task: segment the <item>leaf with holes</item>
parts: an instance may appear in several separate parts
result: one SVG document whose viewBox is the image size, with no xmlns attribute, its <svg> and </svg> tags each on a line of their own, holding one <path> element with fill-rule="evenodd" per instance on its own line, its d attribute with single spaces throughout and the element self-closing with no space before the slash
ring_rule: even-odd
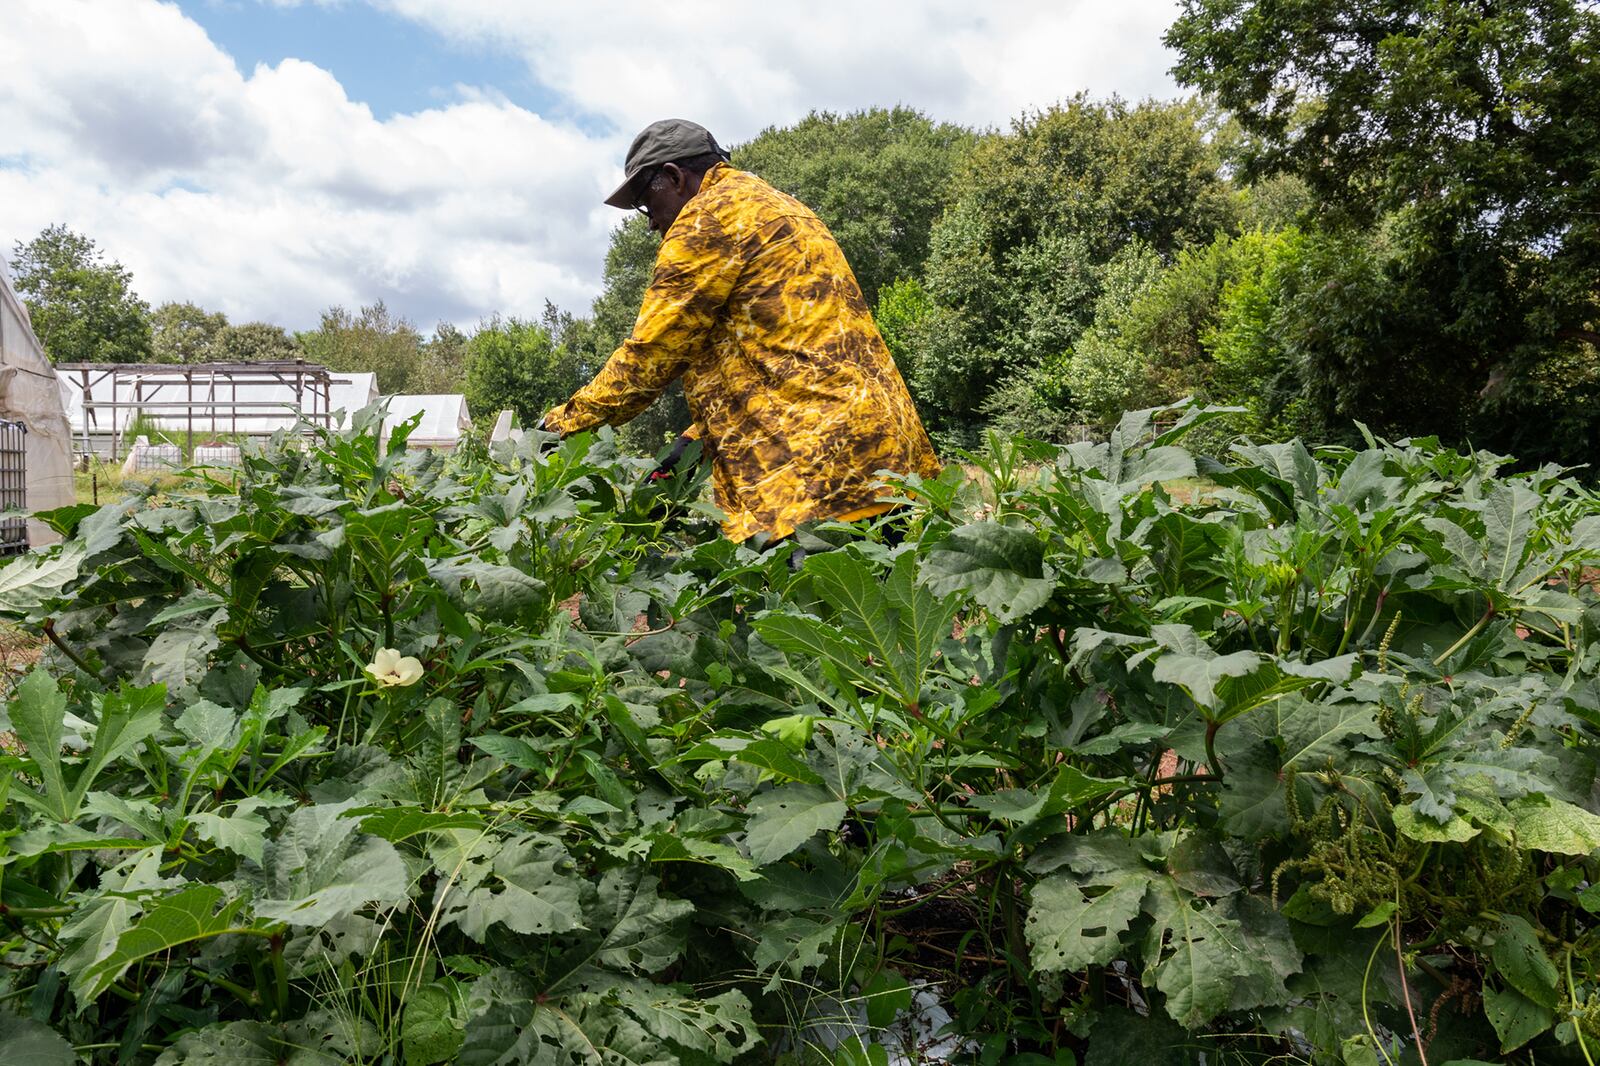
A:
<svg viewBox="0 0 1600 1066">
<path fill-rule="evenodd" d="M 1086 887 L 1069 875 L 1049 877 L 1036 884 L 1032 890 L 1025 927 L 1034 967 L 1043 972 L 1072 972 L 1091 965 L 1104 965 L 1117 957 L 1121 950 L 1120 936 L 1138 914 L 1149 882 L 1148 870 L 1130 869 L 1108 884 L 1099 881 Z"/>
<path fill-rule="evenodd" d="M 686 900 L 663 899 L 658 895 L 659 880 L 652 876 L 636 877 L 622 870 L 611 870 L 602 878 L 599 888 L 599 911 L 590 918 L 598 928 L 607 931 L 596 955 L 601 962 L 616 969 L 649 975 L 663 970 L 681 955 L 686 939 L 686 920 L 695 906 Z"/>
<path fill-rule="evenodd" d="M 846 803 L 814 785 L 794 783 L 763 793 L 750 803 L 750 815 L 745 828 L 745 840 L 753 861 L 758 867 L 774 862 L 789 854 L 819 832 L 837 829 L 847 812 Z"/>
</svg>

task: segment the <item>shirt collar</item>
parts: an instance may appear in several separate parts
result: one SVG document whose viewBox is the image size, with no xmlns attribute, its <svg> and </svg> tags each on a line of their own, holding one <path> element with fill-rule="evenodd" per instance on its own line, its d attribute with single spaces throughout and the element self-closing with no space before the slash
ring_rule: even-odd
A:
<svg viewBox="0 0 1600 1066">
<path fill-rule="evenodd" d="M 726 162 L 718 162 L 704 173 L 701 180 L 700 189 L 703 190 L 719 182 L 736 171 Z"/>
</svg>

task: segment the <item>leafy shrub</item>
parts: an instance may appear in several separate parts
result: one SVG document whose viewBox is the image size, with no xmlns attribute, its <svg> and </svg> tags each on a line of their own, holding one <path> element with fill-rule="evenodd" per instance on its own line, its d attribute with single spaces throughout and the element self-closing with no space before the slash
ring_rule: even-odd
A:
<svg viewBox="0 0 1600 1066">
<path fill-rule="evenodd" d="M 876 322 L 933 440 L 942 449 L 976 446 L 979 436 L 973 416 L 975 398 L 982 395 L 990 378 L 999 372 L 994 355 L 973 347 L 968 331 L 959 313 L 937 303 L 918 281 L 905 279 L 883 289 L 875 313 Z"/>
<path fill-rule="evenodd" d="M 1156 283 L 1161 273 L 1161 261 L 1150 249 L 1133 244 L 1109 264 L 1095 308 L 1093 324 L 1072 348 L 1061 368 L 1062 400 L 1071 402 L 1091 423 L 1105 428 L 1114 425 L 1124 410 L 1137 406 L 1147 378 L 1148 357 L 1135 346 L 1132 338 L 1123 338 L 1124 323 L 1134 303 Z"/>
<path fill-rule="evenodd" d="M 1237 424 L 1255 439 L 1281 440 L 1302 433 L 1315 433 L 1325 440 L 1324 427 L 1307 417 L 1303 370 L 1283 342 L 1283 308 L 1294 288 L 1307 239 L 1295 228 L 1269 233 L 1253 231 L 1231 242 L 1232 275 L 1221 291 L 1215 324 L 1201 338 L 1214 364 L 1212 375 L 1214 395 L 1223 401 L 1246 408 Z"/>
<path fill-rule="evenodd" d="M 543 322 L 493 319 L 484 323 L 469 341 L 465 395 L 470 408 L 480 420 L 492 420 L 501 410 L 512 409 L 523 426 L 536 426 L 550 408 L 567 400 L 585 381 L 574 352 L 562 344 L 557 334 L 557 314 L 549 307 Z"/>
</svg>

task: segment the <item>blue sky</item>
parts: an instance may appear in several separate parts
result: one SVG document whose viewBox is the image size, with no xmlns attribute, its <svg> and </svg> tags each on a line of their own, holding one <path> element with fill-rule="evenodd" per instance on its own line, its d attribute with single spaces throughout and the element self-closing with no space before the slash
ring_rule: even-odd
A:
<svg viewBox="0 0 1600 1066">
<path fill-rule="evenodd" d="M 366 103 L 380 120 L 448 104 L 455 98 L 458 84 L 491 89 L 521 107 L 541 114 L 562 115 L 568 111 L 560 97 L 537 83 L 524 60 L 513 49 L 490 41 L 455 42 L 415 21 L 360 3 L 278 5 L 251 0 L 181 0 L 178 6 L 247 74 L 258 64 L 274 66 L 289 58 L 308 61 L 334 74 L 352 100 Z"/>
<path fill-rule="evenodd" d="M 599 291 L 608 239 L 622 215 L 599 202 L 616 183 L 631 135 L 649 121 L 670 116 L 696 118 L 729 146 L 817 111 L 908 104 L 940 120 L 991 128 L 1080 92 L 1134 98 L 1177 95 L 1161 36 L 1178 0 L 807 0 L 803 6 L 682 0 L 668 6 L 610 0 L 0 0 L 0 254 L 56 223 L 86 235 L 133 273 L 135 291 L 152 304 L 186 300 L 241 320 L 310 329 L 329 306 L 356 308 L 381 300 L 426 331 L 442 320 L 468 328 L 496 314 L 537 317 L 548 300 L 581 315 Z"/>
</svg>

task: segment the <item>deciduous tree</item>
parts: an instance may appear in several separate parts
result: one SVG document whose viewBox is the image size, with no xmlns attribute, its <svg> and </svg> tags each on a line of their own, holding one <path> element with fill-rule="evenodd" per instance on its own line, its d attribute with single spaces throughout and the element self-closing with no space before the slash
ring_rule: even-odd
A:
<svg viewBox="0 0 1600 1066">
<path fill-rule="evenodd" d="M 414 384 L 422 375 L 422 337 L 408 320 L 389 311 L 382 300 L 353 312 L 337 305 L 324 312 L 318 329 L 300 334 L 298 339 L 305 349 L 308 358 L 335 371 L 376 373 L 379 390 L 386 394 L 418 392 Z"/>
<path fill-rule="evenodd" d="M 469 341 L 470 357 L 465 393 L 475 420 L 491 420 L 502 409 L 514 410 L 522 426 L 534 426 L 549 408 L 566 400 L 588 377 L 581 372 L 570 348 L 558 343 L 556 335 L 561 316 L 549 306 L 543 321 L 536 322 L 515 318 L 496 318 L 484 323 Z"/>
<path fill-rule="evenodd" d="M 207 312 L 196 304 L 188 302 L 166 302 L 157 307 L 151 317 L 153 358 L 158 363 L 192 364 L 211 360 L 216 337 L 228 326 L 227 317 L 221 312 Z"/>
<path fill-rule="evenodd" d="M 152 358 L 149 305 L 131 291 L 131 273 L 115 260 L 107 260 L 94 241 L 61 225 L 49 226 L 32 240 L 15 244 L 12 255 L 13 283 L 28 307 L 33 327 L 49 358 L 55 362 L 107 362 L 136 363 Z"/>
<path fill-rule="evenodd" d="M 1600 342 L 1600 112 L 1600 11 L 1587 0 L 1523 0 L 1467 5 L 1453 0 L 1337 0 L 1314 4 L 1265 3 L 1260 0 L 1186 0 L 1166 39 L 1179 53 L 1178 79 L 1214 94 L 1246 131 L 1244 163 L 1247 175 L 1293 174 L 1308 182 L 1327 217 L 1372 227 L 1387 215 L 1403 283 L 1440 312 L 1439 363 L 1417 356 L 1422 378 L 1396 384 L 1401 388 L 1425 388 L 1430 378 L 1467 375 L 1486 386 L 1506 357 L 1523 366 L 1555 356 L 1554 347 Z"/>
<path fill-rule="evenodd" d="M 223 362 L 253 362 L 283 360 L 301 358 L 305 353 L 298 341 L 279 326 L 263 322 L 252 322 L 225 327 L 218 332 L 211 349 L 213 360 Z"/>
<path fill-rule="evenodd" d="M 967 159 L 957 183 L 960 198 L 935 227 L 926 284 L 935 301 L 956 314 L 961 342 L 941 344 L 938 366 L 931 351 L 918 355 L 919 375 L 942 382 L 944 397 L 923 412 L 948 438 L 970 438 L 994 410 L 987 400 L 996 387 L 1065 354 L 1092 321 L 1105 267 L 1123 249 L 1138 242 L 1168 262 L 1183 248 L 1232 226 L 1238 208 L 1221 173 L 1219 154 L 1205 135 L 1211 112 L 1197 102 L 1128 104 L 1117 99 L 1097 103 L 1081 95 L 1063 105 L 1019 118 L 1008 133 L 986 138 Z"/>
<path fill-rule="evenodd" d="M 469 358 L 469 337 L 451 323 L 442 322 L 436 328 L 431 338 L 423 345 L 421 363 L 413 384 L 413 391 L 423 394 L 443 394 L 462 393 L 465 388 Z"/>
</svg>

